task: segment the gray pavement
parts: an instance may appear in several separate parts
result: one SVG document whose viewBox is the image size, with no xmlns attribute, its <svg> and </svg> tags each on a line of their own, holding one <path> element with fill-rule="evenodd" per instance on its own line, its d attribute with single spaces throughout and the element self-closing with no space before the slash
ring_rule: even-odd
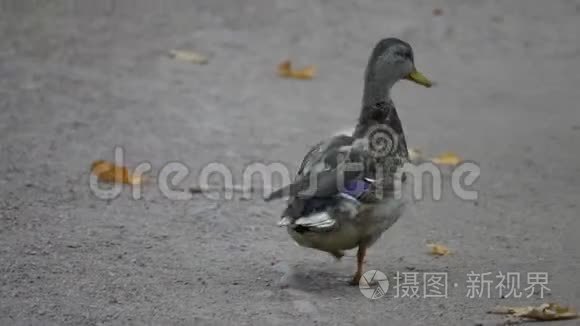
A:
<svg viewBox="0 0 580 326">
<path fill-rule="evenodd" d="M 578 203 L 580 190 L 580 94 L 580 2 L 560 0 L 477 1 L 473 0 L 348 1 L 224 0 L 180 1 L 0 1 L 0 16 L 0 325 L 140 325 L 246 324 L 469 325 L 502 323 L 503 318 L 485 314 L 493 305 L 530 305 L 553 300 L 580 308 L 580 228 Z M 411 145 L 432 154 L 452 150 L 481 165 L 477 203 L 459 200 L 446 189 L 442 201 L 420 200 L 370 251 L 367 268 L 385 272 L 392 281 L 397 272 L 446 272 L 449 279 L 448 298 L 395 298 L 393 288 L 382 299 L 370 300 L 344 281 L 355 269 L 352 257 L 337 263 L 326 254 L 298 247 L 276 224 L 283 202 L 265 204 L 261 199 L 217 201 L 198 196 L 188 201 L 169 201 L 150 185 L 141 200 L 132 200 L 128 189 L 117 199 L 106 201 L 96 198 L 88 188 L 90 163 L 98 159 L 112 159 L 114 145 L 123 146 L 129 166 L 148 160 L 157 172 L 166 162 L 179 161 L 191 167 L 192 177 L 209 162 L 221 162 L 232 168 L 239 179 L 243 166 L 254 161 L 286 163 L 293 170 L 310 145 L 355 121 L 360 103 L 363 68 L 374 42 L 386 36 L 397 36 L 413 44 L 417 66 L 439 84 L 428 90 L 402 81 L 392 92 Z M 491 298 L 467 298 L 467 273 L 521 272 L 523 289 L 527 272 L 548 272 L 550 293 L 545 296 L 500 299 L 492 287 Z M 316 64 L 320 75 L 312 81 L 282 80 L 275 75 L 276 63 L 290 57 L 299 65 Z M 210 55 L 209 65 L 194 65 L 169 59 L 165 54 L 172 48 L 191 48 Z M 447 244 L 455 254 L 438 258 L 426 254 L 428 240 Z M 442 16 L 432 15 L 433 8 L 442 8 Z M 556 325 L 576 325 L 573 320 Z"/>
</svg>

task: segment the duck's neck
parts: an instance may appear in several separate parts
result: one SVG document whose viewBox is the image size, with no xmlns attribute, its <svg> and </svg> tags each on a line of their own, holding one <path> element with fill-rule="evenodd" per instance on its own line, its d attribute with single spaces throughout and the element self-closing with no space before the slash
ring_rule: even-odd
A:
<svg viewBox="0 0 580 326">
<path fill-rule="evenodd" d="M 390 110 L 394 105 L 390 97 L 390 90 L 396 81 L 383 74 L 378 74 L 371 68 L 372 64 L 370 63 L 365 72 L 364 86 L 362 102 L 362 106 L 357 125 L 353 136 L 360 137 L 364 135 L 369 127 L 377 123 L 384 123 L 384 121 L 373 121 L 376 119 L 384 116 L 378 112 L 382 109 Z M 378 107 L 378 103 L 384 103 Z"/>
<path fill-rule="evenodd" d="M 379 74 L 374 71 L 375 70 L 367 66 L 367 70 L 365 72 L 363 95 L 362 103 L 363 107 L 367 106 L 371 106 L 379 102 L 383 102 L 392 103 L 390 96 L 390 91 L 392 87 L 396 81 L 390 76 L 386 76 L 383 74 Z"/>
<path fill-rule="evenodd" d="M 371 128 L 378 125 L 389 125 L 394 115 L 396 118 L 396 112 L 391 102 L 379 101 L 372 105 L 364 105 L 361 110 L 360 116 L 354 132 L 352 137 L 358 138 L 365 137 Z"/>
<path fill-rule="evenodd" d="M 358 123 L 352 136 L 357 139 L 364 138 L 372 139 L 373 134 L 378 137 L 382 132 L 382 137 L 388 136 L 396 146 L 389 154 L 396 154 L 404 158 L 408 157 L 407 147 L 403 130 L 402 125 L 395 108 L 390 102 L 381 101 L 372 105 L 366 105 L 362 108 Z M 383 128 L 382 131 L 376 128 Z M 377 134 L 374 132 L 380 132 Z"/>
</svg>

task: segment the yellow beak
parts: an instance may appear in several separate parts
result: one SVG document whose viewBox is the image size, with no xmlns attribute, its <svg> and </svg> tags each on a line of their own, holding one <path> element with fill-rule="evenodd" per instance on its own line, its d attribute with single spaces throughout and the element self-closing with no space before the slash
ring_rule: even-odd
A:
<svg viewBox="0 0 580 326">
<path fill-rule="evenodd" d="M 426 77 L 421 73 L 414 68 L 413 71 L 405 78 L 407 79 L 421 85 L 429 88 L 429 87 L 433 86 L 433 82 L 432 82 Z"/>
</svg>

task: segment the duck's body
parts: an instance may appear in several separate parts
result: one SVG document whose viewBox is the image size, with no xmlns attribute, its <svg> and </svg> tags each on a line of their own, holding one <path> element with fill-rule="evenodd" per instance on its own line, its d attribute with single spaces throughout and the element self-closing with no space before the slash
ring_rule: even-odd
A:
<svg viewBox="0 0 580 326">
<path fill-rule="evenodd" d="M 392 226 L 399 218 L 402 214 L 405 206 L 404 200 L 394 198 L 377 204 L 361 204 L 354 218 L 349 215 L 334 214 L 330 216 L 334 220 L 335 224 L 333 228 L 329 230 L 318 230 L 314 229 L 302 230 L 297 230 L 297 224 L 292 224 L 287 226 L 287 230 L 291 237 L 300 245 L 305 247 L 312 248 L 327 252 L 338 258 L 344 254 L 343 251 L 356 248 L 363 242 L 368 248 L 379 239 L 383 232 Z M 328 212 L 320 212 L 319 214 L 328 214 Z"/>
<path fill-rule="evenodd" d="M 290 197 L 280 225 L 286 225 L 289 234 L 299 245 L 324 251 L 339 259 L 344 255 L 343 251 L 356 248 L 364 255 L 365 250 L 377 241 L 384 232 L 396 222 L 403 212 L 405 205 L 404 199 L 395 197 L 395 186 L 399 170 L 407 161 L 407 147 L 401 124 L 394 107 L 391 103 L 381 102 L 363 109 L 353 136 L 337 136 L 319 144 L 311 149 L 304 159 L 293 184 L 272 194 L 270 198 L 276 198 L 286 191 Z M 373 143 L 381 139 L 386 143 L 385 148 L 377 148 Z M 356 275 L 352 282 L 357 282 L 361 275 Z"/>
<path fill-rule="evenodd" d="M 343 251 L 358 247 L 357 261 L 358 267 L 351 283 L 358 284 L 362 273 L 362 263 L 367 249 L 389 228 L 400 218 L 405 206 L 405 200 L 395 195 L 397 182 L 401 180 L 401 168 L 409 160 L 404 133 L 395 108 L 389 96 L 390 87 L 400 78 L 412 78 L 411 74 L 419 74 L 419 82 L 429 82 L 413 68 L 411 46 L 397 39 L 385 39 L 377 44 L 367 66 L 363 104 L 358 123 L 352 135 L 338 135 L 316 145 L 305 156 L 293 183 L 271 194 L 269 200 L 288 195 L 289 200 L 279 225 L 286 226 L 289 234 L 299 245 L 328 252 L 338 258 L 343 257 Z"/>
</svg>

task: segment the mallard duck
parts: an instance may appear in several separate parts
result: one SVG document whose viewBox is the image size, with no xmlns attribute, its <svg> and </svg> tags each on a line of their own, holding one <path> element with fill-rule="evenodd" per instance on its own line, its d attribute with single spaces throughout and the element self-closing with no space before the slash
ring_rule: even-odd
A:
<svg viewBox="0 0 580 326">
<path fill-rule="evenodd" d="M 410 45 L 396 38 L 387 38 L 378 42 L 371 54 L 365 73 L 362 107 L 353 135 L 338 135 L 317 144 L 306 154 L 292 183 L 270 194 L 265 200 L 271 200 L 288 196 L 288 204 L 278 224 L 287 228 L 288 233 L 299 245 L 324 251 L 339 259 L 344 255 L 344 251 L 358 247 L 356 271 L 350 283 L 358 284 L 363 274 L 363 266 L 367 249 L 379 239 L 383 232 L 392 226 L 402 214 L 405 204 L 404 199 L 395 196 L 395 182 L 401 167 L 408 161 L 408 152 L 401 123 L 389 94 L 393 85 L 401 79 L 406 79 L 429 88 L 433 84 L 415 68 L 413 53 Z"/>
</svg>

